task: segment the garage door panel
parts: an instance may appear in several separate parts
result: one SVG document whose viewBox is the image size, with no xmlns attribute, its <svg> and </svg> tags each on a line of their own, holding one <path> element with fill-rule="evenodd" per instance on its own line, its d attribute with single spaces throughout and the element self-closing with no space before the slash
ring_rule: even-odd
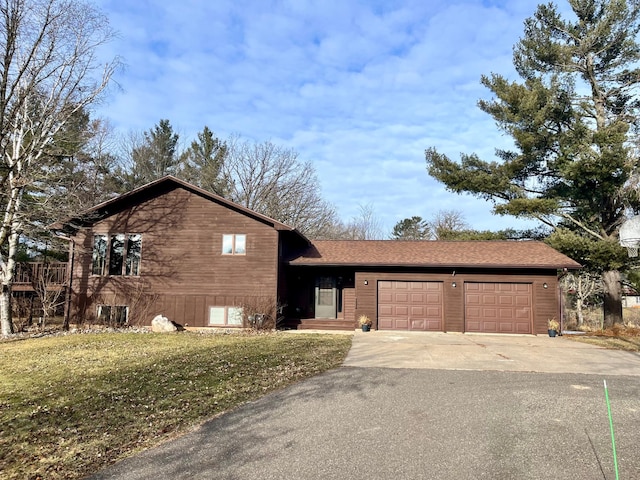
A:
<svg viewBox="0 0 640 480">
<path fill-rule="evenodd" d="M 481 304 L 480 299 L 480 295 L 476 294 L 469 294 L 467 297 L 466 301 L 467 305 L 479 305 Z"/>
<path fill-rule="evenodd" d="M 498 298 L 498 302 L 500 306 L 513 306 L 515 302 L 515 298 L 511 296 L 501 295 Z"/>
<path fill-rule="evenodd" d="M 532 291 L 531 284 L 500 283 L 465 283 L 465 331 L 474 332 L 499 333 L 531 333 L 532 313 Z"/>
<path fill-rule="evenodd" d="M 379 302 L 383 304 L 388 303 L 392 303 L 393 301 L 393 297 L 392 293 L 385 291 L 381 291 L 379 297 Z"/>
<path fill-rule="evenodd" d="M 440 319 L 442 316 L 442 311 L 441 307 L 437 306 L 431 306 L 426 308 L 426 314 L 427 318 L 436 318 Z"/>
<path fill-rule="evenodd" d="M 378 325 L 380 329 L 417 330 L 429 330 L 442 331 L 443 326 L 442 315 L 442 282 L 424 282 L 384 281 L 378 283 Z"/>
<path fill-rule="evenodd" d="M 423 304 L 428 303 L 427 300 L 426 295 L 423 293 L 412 293 L 410 297 L 410 303 L 415 304 Z"/>
<path fill-rule="evenodd" d="M 398 329 L 407 330 L 409 326 L 409 322 L 408 318 L 395 318 L 393 322 L 393 329 Z"/>
</svg>

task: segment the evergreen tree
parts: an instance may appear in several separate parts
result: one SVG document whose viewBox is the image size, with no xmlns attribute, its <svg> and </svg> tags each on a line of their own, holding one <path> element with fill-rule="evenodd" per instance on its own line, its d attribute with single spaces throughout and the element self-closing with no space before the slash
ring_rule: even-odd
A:
<svg viewBox="0 0 640 480">
<path fill-rule="evenodd" d="M 626 212 L 638 212 L 640 204 L 634 185 L 637 181 L 636 161 L 632 147 L 632 134 L 636 131 L 639 105 L 636 90 L 640 81 L 640 48 L 636 40 L 639 29 L 640 2 L 636 0 L 569 0 L 576 18 L 563 19 L 554 4 L 539 5 L 533 17 L 525 21 L 524 36 L 514 48 L 514 65 L 522 80 L 514 83 L 497 74 L 482 77 L 482 83 L 495 95 L 492 100 L 479 102 L 480 108 L 494 118 L 501 129 L 513 137 L 515 150 L 497 150 L 498 161 L 484 161 L 473 154 L 463 154 L 459 164 L 432 148 L 425 151 L 429 173 L 455 192 L 468 192 L 494 203 L 497 213 L 537 219 L 555 230 L 549 241 L 555 247 L 592 269 L 603 272 L 605 327 L 622 320 L 620 271 L 631 266 L 625 250 L 620 247 L 618 231 Z"/>
<path fill-rule="evenodd" d="M 390 237 L 395 240 L 427 240 L 431 238 L 431 232 L 428 223 L 419 216 L 412 216 L 414 217 L 404 219 L 400 221 L 394 226 Z"/>
<path fill-rule="evenodd" d="M 228 197 L 232 190 L 231 180 L 224 167 L 228 152 L 228 148 L 225 142 L 221 142 L 206 125 L 202 132 L 198 133 L 198 139 L 192 142 L 190 146 L 182 155 L 182 170 L 180 174 L 181 178 L 195 185 L 224 197 Z"/>
<path fill-rule="evenodd" d="M 144 133 L 141 139 L 133 138 L 128 153 L 128 165 L 120 172 L 122 177 L 122 191 L 127 191 L 168 175 L 178 175 L 180 160 L 177 150 L 179 135 L 174 132 L 169 120 L 163 118 L 156 126 Z"/>
</svg>

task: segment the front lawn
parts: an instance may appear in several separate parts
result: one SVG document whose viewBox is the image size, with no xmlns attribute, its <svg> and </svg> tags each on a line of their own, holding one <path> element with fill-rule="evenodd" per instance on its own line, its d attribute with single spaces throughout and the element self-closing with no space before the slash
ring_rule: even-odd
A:
<svg viewBox="0 0 640 480">
<path fill-rule="evenodd" d="M 117 333 L 88 334 L 21 340 L 0 344 L 0 470 L 3 479 L 63 479 L 80 478 L 132 453 L 151 446 L 211 417 L 274 390 L 340 365 L 351 344 L 351 336 L 310 334 L 217 335 L 185 332 L 179 334 Z"/>
</svg>

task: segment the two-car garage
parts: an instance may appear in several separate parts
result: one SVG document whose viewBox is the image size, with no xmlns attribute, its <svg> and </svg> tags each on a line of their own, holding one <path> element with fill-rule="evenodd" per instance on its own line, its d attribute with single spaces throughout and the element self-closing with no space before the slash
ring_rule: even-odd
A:
<svg viewBox="0 0 640 480">
<path fill-rule="evenodd" d="M 528 283 L 474 282 L 464 282 L 462 286 L 464 290 L 463 300 L 464 304 L 464 331 L 469 332 L 496 333 L 512 333 L 527 334 L 532 333 L 532 285 Z M 378 285 L 378 329 L 394 330 L 446 331 L 443 302 L 443 281 L 389 281 L 379 280 Z"/>
<path fill-rule="evenodd" d="M 333 276 L 338 293 L 336 298 L 346 298 L 346 291 L 353 294 L 353 326 L 357 329 L 362 318 L 371 319 L 373 329 L 401 331 L 470 332 L 546 335 L 549 319 L 561 317 L 561 298 L 558 286 L 558 271 L 580 269 L 579 264 L 541 241 L 456 241 L 366 240 L 341 241 L 323 240 L 315 242 L 300 256 L 290 262 L 292 278 L 303 279 L 307 276 Z M 304 291 L 289 301 L 297 315 L 305 315 L 308 293 Z M 315 311 L 306 314 L 315 316 Z"/>
</svg>

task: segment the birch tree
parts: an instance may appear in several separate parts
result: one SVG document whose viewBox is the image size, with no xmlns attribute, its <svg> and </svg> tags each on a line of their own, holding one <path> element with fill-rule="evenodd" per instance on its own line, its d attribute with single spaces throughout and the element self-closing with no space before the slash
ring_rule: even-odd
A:
<svg viewBox="0 0 640 480">
<path fill-rule="evenodd" d="M 11 316 L 11 290 L 14 276 L 19 240 L 25 220 L 23 209 L 23 195 L 29 186 L 45 178 L 46 171 L 44 159 L 54 137 L 77 112 L 95 102 L 104 91 L 118 63 L 117 58 L 103 65 L 97 59 L 98 48 L 114 36 L 106 17 L 94 5 L 78 0 L 0 0 L 0 152 L 2 159 L 0 166 L 0 185 L 2 189 L 2 221 L 0 225 L 0 316 L 1 334 L 6 335 L 14 331 Z"/>
</svg>

